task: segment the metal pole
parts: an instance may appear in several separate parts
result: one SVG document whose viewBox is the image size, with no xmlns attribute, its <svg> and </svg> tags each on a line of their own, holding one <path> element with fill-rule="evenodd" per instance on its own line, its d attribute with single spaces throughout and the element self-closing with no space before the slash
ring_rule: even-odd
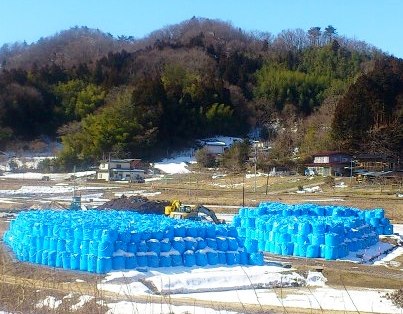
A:
<svg viewBox="0 0 403 314">
<path fill-rule="evenodd" d="M 254 163 L 255 161 L 254 168 L 254 192 L 256 192 L 257 178 L 256 176 L 257 172 L 257 147 L 256 143 L 254 143 L 255 147 L 255 154 Z"/>
<path fill-rule="evenodd" d="M 245 180 L 245 176 L 243 173 L 243 177 L 242 192 L 242 205 L 244 208 L 245 204 L 245 185 L 244 187 Z"/>
<path fill-rule="evenodd" d="M 350 164 L 350 187 L 352 183 L 353 169 L 352 170 L 353 165 L 352 167 L 353 161 L 353 157 L 351 157 Z"/>
<path fill-rule="evenodd" d="M 268 193 L 268 186 L 269 176 L 269 172 L 267 175 L 266 186 L 266 190 L 265 195 L 269 194 Z"/>
</svg>

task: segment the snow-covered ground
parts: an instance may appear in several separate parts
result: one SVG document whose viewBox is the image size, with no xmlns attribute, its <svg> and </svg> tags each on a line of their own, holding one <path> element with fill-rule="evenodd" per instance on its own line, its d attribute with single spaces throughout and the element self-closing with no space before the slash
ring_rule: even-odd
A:
<svg viewBox="0 0 403 314">
<path fill-rule="evenodd" d="M 242 305 L 252 304 L 262 306 L 263 311 L 266 306 L 274 306 L 292 308 L 308 308 L 327 310 L 356 311 L 375 313 L 402 313 L 390 301 L 384 298 L 385 294 L 392 291 L 385 289 L 369 289 L 347 288 L 343 289 L 327 286 L 326 279 L 321 273 L 311 272 L 304 278 L 293 270 L 271 266 L 236 266 L 232 267 L 184 268 L 152 269 L 140 271 L 115 272 L 109 273 L 98 287 L 102 290 L 113 292 L 127 296 L 129 301 L 131 296 L 146 296 L 150 294 L 149 289 L 138 280 L 150 284 L 160 293 L 164 294 L 169 293 L 169 300 L 182 299 L 192 299 L 208 301 L 214 304 L 224 302 Z M 114 304 L 109 304 L 113 313 L 123 313 L 118 307 L 130 308 L 136 307 L 137 303 L 126 302 Z M 161 304 L 147 304 L 148 308 L 155 306 L 161 306 Z M 212 312 L 210 310 L 206 313 L 230 313 L 228 312 Z M 200 309 L 192 308 L 191 313 L 196 312 Z M 173 313 L 186 313 L 185 310 Z M 163 304 L 166 309 L 167 304 Z"/>
<path fill-rule="evenodd" d="M 293 269 L 289 269 L 278 266 L 264 266 L 225 266 L 197 268 L 198 267 L 147 268 L 129 271 L 115 271 L 108 274 L 98 286 L 99 289 L 116 293 L 125 296 L 130 300 L 130 296 L 145 296 L 156 293 L 164 295 L 170 295 L 163 300 L 181 300 L 185 298 L 205 301 L 215 304 L 222 302 L 260 305 L 264 311 L 265 307 L 274 306 L 292 308 L 311 308 L 321 310 L 325 313 L 330 310 L 377 313 L 403 313 L 403 309 L 399 309 L 385 298 L 386 292 L 391 294 L 392 290 L 384 289 L 349 288 L 328 286 L 322 273 L 310 271 L 305 279 Z M 368 249 L 351 254 L 343 260 L 370 264 L 384 262 L 403 254 L 403 249 L 399 247 L 391 252 L 393 246 L 387 243 L 379 242 Z M 133 311 L 137 313 L 158 309 L 162 313 L 171 313 L 173 307 L 163 301 L 163 305 L 159 304 L 140 304 L 126 301 L 107 305 L 111 308 L 111 313 L 124 313 L 123 309 Z M 203 310 L 197 307 L 191 307 L 190 313 L 231 313 L 225 311 Z M 186 313 L 190 308 L 175 308 L 174 313 Z M 395 229 L 396 233 L 403 232 L 403 225 L 397 225 Z M 392 237 L 403 239 L 403 234 L 397 234 Z M 150 291 L 148 287 L 154 287 L 154 292 Z"/>
<path fill-rule="evenodd" d="M 179 153 L 174 157 L 170 158 L 163 159 L 161 162 L 158 162 L 154 164 L 154 168 L 156 168 L 167 174 L 173 174 L 188 173 L 191 171 L 186 167 L 191 163 L 196 163 L 196 162 L 193 149 L 189 149 L 189 150 Z"/>
<path fill-rule="evenodd" d="M 51 180 L 67 180 L 72 178 L 73 177 L 79 178 L 82 177 L 87 177 L 93 175 L 95 175 L 96 171 L 82 171 L 84 172 L 66 173 L 52 173 L 48 174 L 37 172 L 24 172 L 20 173 L 6 172 L 1 176 L 0 175 L 0 180 L 3 179 L 11 179 L 32 180 L 40 180 L 44 177 L 47 176 Z"/>
</svg>

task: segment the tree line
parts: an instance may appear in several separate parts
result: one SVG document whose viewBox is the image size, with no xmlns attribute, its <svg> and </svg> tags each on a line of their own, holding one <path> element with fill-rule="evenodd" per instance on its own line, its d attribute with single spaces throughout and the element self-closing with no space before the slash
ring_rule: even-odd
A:
<svg viewBox="0 0 403 314">
<path fill-rule="evenodd" d="M 401 154 L 401 134 L 396 138 L 396 132 L 401 124 L 401 60 L 387 56 L 370 45 L 339 36 L 333 26 L 329 25 L 322 31 L 317 26 L 307 30 L 286 30 L 275 36 L 268 33 L 249 33 L 222 21 L 194 18 L 188 21 L 159 30 L 142 39 L 137 40 L 129 36 L 114 37 L 96 30 L 76 27 L 30 45 L 8 45 L 0 48 L 0 147 L 5 148 L 10 142 L 34 140 L 42 136 L 59 137 L 64 145 L 57 161 L 59 168 L 68 169 L 75 165 L 92 164 L 106 153 L 113 152 L 115 156 L 150 158 L 187 144 L 197 138 L 218 134 L 244 136 L 252 129 L 259 130 L 260 136 L 270 141 L 273 147 L 268 162 L 274 164 L 306 159 L 316 151 L 325 149 L 376 150 L 379 145 L 374 143 L 385 143 L 389 153 Z"/>
</svg>

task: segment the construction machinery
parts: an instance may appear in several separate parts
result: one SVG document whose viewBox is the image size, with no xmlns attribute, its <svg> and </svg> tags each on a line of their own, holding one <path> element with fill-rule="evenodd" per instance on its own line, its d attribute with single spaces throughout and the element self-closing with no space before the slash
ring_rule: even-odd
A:
<svg viewBox="0 0 403 314">
<path fill-rule="evenodd" d="M 179 219 L 185 219 L 200 220 L 203 218 L 199 214 L 201 213 L 211 218 L 213 222 L 217 224 L 222 224 L 226 221 L 218 219 L 214 211 L 202 205 L 198 205 L 194 208 L 188 205 L 184 205 L 178 200 L 173 200 L 169 206 L 165 206 L 165 215 L 166 215 L 172 218 Z"/>
</svg>

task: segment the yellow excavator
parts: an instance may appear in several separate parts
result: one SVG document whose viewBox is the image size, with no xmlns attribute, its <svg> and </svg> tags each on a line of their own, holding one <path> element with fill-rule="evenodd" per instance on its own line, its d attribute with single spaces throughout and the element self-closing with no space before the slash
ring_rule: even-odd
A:
<svg viewBox="0 0 403 314">
<path fill-rule="evenodd" d="M 198 213 L 202 213 L 210 217 L 215 224 L 222 224 L 226 221 L 218 219 L 214 211 L 202 205 L 198 205 L 194 208 L 188 205 L 184 205 L 178 200 L 173 200 L 169 206 L 165 206 L 165 215 L 177 219 L 187 219 L 200 220 L 201 218 Z"/>
</svg>

